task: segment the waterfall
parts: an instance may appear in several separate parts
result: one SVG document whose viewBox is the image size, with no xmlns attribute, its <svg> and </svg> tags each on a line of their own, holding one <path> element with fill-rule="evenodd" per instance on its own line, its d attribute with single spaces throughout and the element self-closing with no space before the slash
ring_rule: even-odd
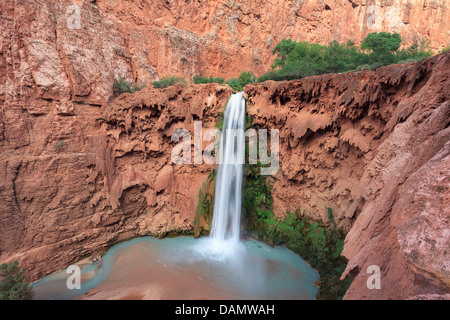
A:
<svg viewBox="0 0 450 320">
<path fill-rule="evenodd" d="M 212 226 L 210 235 L 212 239 L 222 242 L 226 240 L 231 242 L 238 243 L 240 238 L 240 226 L 242 199 L 242 186 L 245 157 L 245 100 L 242 92 L 231 96 L 224 113 L 223 126 L 220 140 L 219 159 L 218 169 L 216 178 L 214 208 Z"/>
</svg>

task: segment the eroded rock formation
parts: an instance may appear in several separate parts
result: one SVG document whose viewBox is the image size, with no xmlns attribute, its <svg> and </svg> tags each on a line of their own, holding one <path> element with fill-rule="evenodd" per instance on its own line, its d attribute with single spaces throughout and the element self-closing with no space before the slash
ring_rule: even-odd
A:
<svg viewBox="0 0 450 320">
<path fill-rule="evenodd" d="M 343 253 L 349 260 L 346 272 L 356 276 L 346 296 L 349 299 L 403 299 L 418 295 L 449 293 L 450 271 L 448 245 L 450 241 L 450 86 L 450 53 L 414 64 L 395 65 L 379 69 L 375 72 L 366 71 L 335 75 L 323 75 L 290 82 L 268 82 L 247 87 L 249 113 L 258 127 L 278 128 L 280 132 L 280 171 L 273 180 L 274 212 L 279 216 L 298 209 L 304 214 L 331 224 L 328 208 L 331 208 L 337 225 L 348 231 Z M 381 290 L 369 290 L 366 283 L 369 276 L 366 272 L 371 264 L 381 267 Z"/>
<path fill-rule="evenodd" d="M 68 0 L 58 1 L 28 0 L 22 1 L 4 0 L 0 5 L 0 26 L 2 41 L 0 51 L 0 69 L 8 69 L 6 78 L 0 79 L 0 92 L 17 103 L 28 101 L 27 98 L 63 99 L 61 106 L 62 112 L 71 112 L 70 100 L 90 104 L 103 104 L 112 94 L 112 84 L 118 75 L 143 83 L 170 75 L 182 76 L 189 80 L 196 74 L 220 76 L 228 78 L 235 77 L 244 70 L 260 74 L 268 71 L 273 59 L 271 51 L 282 38 L 289 38 L 327 44 L 333 40 L 344 42 L 351 40 L 359 44 L 368 33 L 376 31 L 400 32 L 406 46 L 427 39 L 435 52 L 450 45 L 450 32 L 448 24 L 450 13 L 448 0 L 400 0 L 380 1 L 350 0 L 327 1 L 323 0 L 226 0 L 190 1 L 180 0 L 170 1 Z M 41 100 L 31 112 L 43 112 L 48 109 L 48 104 Z M 17 97 L 19 91 L 22 98 Z"/>
<path fill-rule="evenodd" d="M 202 120 L 207 127 L 213 127 L 232 91 L 228 86 L 208 85 L 198 85 L 194 87 L 173 87 L 161 90 L 148 88 L 133 94 L 124 94 L 105 108 L 74 104 L 73 115 L 60 115 L 55 107 L 47 114 L 30 114 L 23 110 L 4 110 L 0 120 L 2 130 L 0 166 L 0 220 L 1 224 L 0 243 L 0 261 L 18 259 L 26 269 L 29 279 L 34 280 L 48 273 L 62 268 L 84 256 L 103 249 L 118 241 L 146 234 L 155 235 L 176 230 L 192 230 L 196 217 L 200 188 L 215 165 L 172 165 L 171 152 L 176 142 L 171 142 L 171 136 L 175 129 L 182 128 L 190 131 L 193 138 L 194 120 Z"/>
<path fill-rule="evenodd" d="M 400 33 L 407 44 L 426 38 L 437 51 L 449 45 L 448 2 L 444 0 L 340 1 L 171 1 L 65 0 L 61 1 L 3 0 L 0 7 L 0 262 L 19 259 L 32 281 L 115 242 L 142 234 L 192 228 L 196 212 L 199 189 L 213 167 L 205 165 L 177 167 L 170 165 L 170 134 L 180 125 L 192 131 L 193 120 L 204 120 L 212 127 L 232 90 L 228 87 L 211 85 L 161 90 L 148 89 L 113 100 L 113 84 L 118 75 L 143 83 L 172 73 L 189 79 L 196 73 L 232 77 L 245 70 L 261 73 L 267 71 L 272 60 L 271 50 L 282 37 L 326 43 L 332 40 L 360 42 L 368 32 L 382 30 Z M 331 208 L 338 224 L 349 232 L 343 253 L 351 260 L 347 271 L 358 275 L 348 293 L 347 298 L 399 298 L 439 294 L 448 289 L 449 269 L 447 252 L 443 249 L 448 241 L 448 139 L 448 82 L 449 54 L 413 65 L 390 66 L 378 70 L 307 78 L 297 82 L 267 83 L 248 87 L 250 112 L 257 126 L 281 128 L 281 171 L 276 177 L 274 193 L 276 214 L 281 216 L 288 210 L 300 209 L 314 218 L 328 221 L 327 208 Z M 365 285 L 367 265 L 377 264 L 382 268 L 383 290 L 368 291 Z M 367 10 L 372 5 L 379 5 L 381 26 L 369 30 L 367 22 L 374 15 Z"/>
</svg>

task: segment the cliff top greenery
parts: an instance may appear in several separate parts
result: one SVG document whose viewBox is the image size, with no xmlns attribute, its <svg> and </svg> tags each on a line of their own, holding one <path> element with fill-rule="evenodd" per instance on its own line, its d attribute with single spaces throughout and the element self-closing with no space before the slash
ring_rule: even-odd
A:
<svg viewBox="0 0 450 320">
<path fill-rule="evenodd" d="M 415 43 L 409 47 L 400 49 L 402 41 L 401 37 L 398 33 L 376 32 L 367 35 L 360 46 L 357 46 L 349 40 L 345 45 L 333 40 L 328 46 L 302 41 L 294 41 L 290 39 L 282 39 L 272 51 L 276 58 L 269 71 L 258 78 L 251 72 L 241 72 L 238 77 L 226 80 L 222 77 L 195 75 L 193 79 L 194 84 L 206 84 L 210 83 L 227 84 L 235 91 L 243 91 L 245 86 L 252 83 L 270 80 L 280 81 L 300 79 L 307 76 L 331 73 L 340 73 L 361 70 L 374 70 L 380 67 L 391 64 L 415 62 L 432 55 L 427 42 Z M 131 93 L 143 89 L 143 85 L 133 84 L 121 77 L 113 84 L 116 95 L 125 92 Z M 173 76 L 168 76 L 152 83 L 155 88 L 164 88 L 175 85 L 188 85 L 186 79 Z M 449 49 L 445 48 L 441 53 Z"/>
<path fill-rule="evenodd" d="M 282 39 L 271 52 L 277 56 L 272 66 L 272 70 L 258 78 L 258 82 L 263 82 L 267 80 L 288 80 L 299 79 L 306 76 L 323 74 L 328 73 L 339 73 L 357 70 L 373 70 L 382 66 L 399 63 L 414 62 L 432 55 L 426 42 L 416 43 L 404 49 L 400 49 L 402 39 L 398 33 L 392 33 L 381 32 L 368 34 L 359 47 L 350 41 L 344 44 L 333 41 L 327 46 L 311 43 L 304 41 L 297 42 L 290 39 Z"/>
<path fill-rule="evenodd" d="M 197 75 L 193 77 L 194 83 L 195 84 L 201 84 L 214 83 L 223 84 L 225 81 L 225 79 L 221 77 L 211 77 L 213 76 L 206 77 L 202 77 L 201 75 Z"/>
</svg>

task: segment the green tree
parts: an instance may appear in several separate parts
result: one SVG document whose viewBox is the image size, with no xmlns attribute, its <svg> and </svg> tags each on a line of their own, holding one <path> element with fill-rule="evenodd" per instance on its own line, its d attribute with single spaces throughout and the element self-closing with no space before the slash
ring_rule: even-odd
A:
<svg viewBox="0 0 450 320">
<path fill-rule="evenodd" d="M 297 43 L 291 39 L 282 39 L 275 47 L 272 51 L 272 54 L 277 55 L 277 57 L 272 67 L 273 68 L 275 68 L 285 63 L 288 57 L 296 47 Z"/>
<path fill-rule="evenodd" d="M 366 55 L 357 47 L 355 46 L 353 42 L 349 41 L 345 44 L 341 44 L 336 41 L 332 41 L 328 46 L 325 51 L 324 55 L 325 67 L 323 71 L 328 72 L 343 72 L 356 69 L 360 65 L 364 63 Z"/>
<path fill-rule="evenodd" d="M 18 261 L 16 260 L 8 264 L 4 263 L 0 265 L 0 300 L 30 300 L 34 298 L 34 293 L 32 287 L 28 284 L 24 282 L 25 278 L 24 271 L 19 265 Z"/>
<path fill-rule="evenodd" d="M 249 72 L 243 72 L 239 75 L 238 79 L 241 86 L 244 87 L 249 84 L 253 83 L 256 81 L 256 77 L 253 73 Z"/>
<path fill-rule="evenodd" d="M 369 34 L 363 41 L 361 48 L 364 50 L 369 50 L 373 52 L 369 55 L 370 59 L 377 63 L 381 66 L 390 64 L 398 62 L 395 55 L 401 44 L 401 38 L 399 34 L 395 33 L 391 34 L 386 32 L 382 32 L 378 33 L 374 32 Z"/>
<path fill-rule="evenodd" d="M 396 33 L 391 34 L 386 32 L 381 32 L 379 33 L 375 32 L 367 35 L 362 44 L 362 49 L 372 50 L 375 54 L 385 55 L 391 53 L 393 53 L 399 49 L 402 40 L 400 34 Z"/>
</svg>

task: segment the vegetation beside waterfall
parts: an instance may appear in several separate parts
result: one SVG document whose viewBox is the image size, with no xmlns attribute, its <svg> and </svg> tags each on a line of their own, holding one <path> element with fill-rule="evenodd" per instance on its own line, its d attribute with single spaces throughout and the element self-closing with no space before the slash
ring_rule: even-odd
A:
<svg viewBox="0 0 450 320">
<path fill-rule="evenodd" d="M 244 87 L 249 84 L 257 82 L 256 81 L 256 76 L 251 72 L 241 72 L 238 78 L 233 78 L 227 81 L 226 83 L 235 91 L 239 92 L 244 91 Z"/>
<path fill-rule="evenodd" d="M 243 212 L 247 228 L 253 231 L 263 240 L 273 245 L 284 244 L 303 258 L 314 268 L 319 272 L 321 278 L 318 299 L 335 300 L 342 299 L 353 280 L 349 277 L 343 280 L 339 279 L 345 269 L 348 261 L 345 257 L 341 256 L 345 237 L 344 232 L 331 223 L 331 227 L 327 227 L 324 223 L 315 221 L 303 215 L 299 211 L 290 213 L 283 219 L 277 219 L 273 212 L 272 189 L 270 177 L 260 175 L 261 164 L 256 165 L 246 165 L 244 181 Z M 328 216 L 334 221 L 332 213 L 328 209 Z"/>
<path fill-rule="evenodd" d="M 201 84 L 214 83 L 221 84 L 225 83 L 229 85 L 234 91 L 239 92 L 243 91 L 245 86 L 252 83 L 256 83 L 256 76 L 251 72 L 241 72 L 238 78 L 233 78 L 227 81 L 221 77 L 215 77 L 209 76 L 205 77 L 198 75 L 193 77 L 194 84 Z"/>
<path fill-rule="evenodd" d="M 208 235 L 210 230 L 213 215 L 214 207 L 214 195 L 216 176 L 216 170 L 213 170 L 209 175 L 202 187 L 200 191 L 199 198 L 198 211 L 195 219 L 194 228 L 194 236 L 198 237 L 202 235 Z"/>
</svg>

